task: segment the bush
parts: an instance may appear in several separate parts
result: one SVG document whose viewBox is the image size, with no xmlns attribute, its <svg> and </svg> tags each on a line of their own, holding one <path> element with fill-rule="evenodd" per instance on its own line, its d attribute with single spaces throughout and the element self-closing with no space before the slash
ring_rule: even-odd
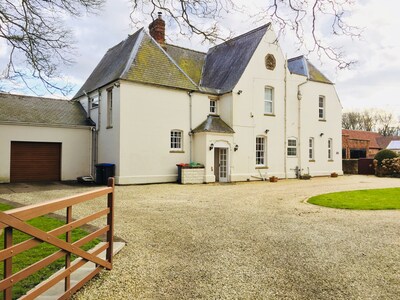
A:
<svg viewBox="0 0 400 300">
<path fill-rule="evenodd" d="M 394 152 L 390 150 L 385 149 L 380 151 L 375 155 L 374 160 L 376 160 L 378 165 L 378 166 L 382 166 L 382 161 L 385 159 L 392 159 L 397 157 L 397 154 Z"/>
</svg>

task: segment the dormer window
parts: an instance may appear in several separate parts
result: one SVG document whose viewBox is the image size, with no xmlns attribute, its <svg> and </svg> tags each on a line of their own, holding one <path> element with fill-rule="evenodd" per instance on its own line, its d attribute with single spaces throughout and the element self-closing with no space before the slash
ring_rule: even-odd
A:
<svg viewBox="0 0 400 300">
<path fill-rule="evenodd" d="M 210 99 L 209 106 L 209 110 L 210 114 L 212 114 L 217 115 L 218 113 L 218 103 L 217 98 L 208 98 Z"/>
<path fill-rule="evenodd" d="M 98 107 L 99 105 L 99 96 L 97 95 L 91 98 L 91 108 L 93 109 Z"/>
</svg>

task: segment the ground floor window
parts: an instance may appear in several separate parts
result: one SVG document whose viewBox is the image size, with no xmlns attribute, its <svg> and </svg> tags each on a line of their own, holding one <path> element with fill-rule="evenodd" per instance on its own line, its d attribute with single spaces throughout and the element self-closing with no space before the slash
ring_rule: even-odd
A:
<svg viewBox="0 0 400 300">
<path fill-rule="evenodd" d="M 309 158 L 310 160 L 314 160 L 314 138 L 309 138 Z"/>
<path fill-rule="evenodd" d="M 290 157 L 296 157 L 297 155 L 297 139 L 293 138 L 289 138 L 288 140 L 287 147 L 287 156 Z"/>
<path fill-rule="evenodd" d="M 266 164 L 266 141 L 265 137 L 256 137 L 256 166 L 265 166 Z"/>
<path fill-rule="evenodd" d="M 333 155 L 332 151 L 333 151 L 332 143 L 332 139 L 330 139 L 332 138 L 328 139 L 328 159 L 331 160 L 333 159 Z"/>
<path fill-rule="evenodd" d="M 182 151 L 183 147 L 182 135 L 182 131 L 180 130 L 171 130 L 170 137 L 170 146 L 171 150 L 178 151 Z"/>
</svg>

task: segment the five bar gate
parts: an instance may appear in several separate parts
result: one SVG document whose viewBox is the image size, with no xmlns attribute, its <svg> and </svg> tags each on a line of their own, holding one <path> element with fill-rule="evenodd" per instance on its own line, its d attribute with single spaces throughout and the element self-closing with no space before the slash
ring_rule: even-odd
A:
<svg viewBox="0 0 400 300">
<path fill-rule="evenodd" d="M 113 209 L 114 203 L 114 178 L 109 178 L 107 187 L 73 196 L 10 210 L 0 213 L 0 230 L 4 228 L 4 249 L 0 251 L 0 259 L 4 264 L 4 278 L 0 282 L 0 289 L 3 293 L 3 299 L 7 300 L 12 299 L 12 289 L 15 284 L 60 258 L 65 257 L 65 269 L 54 276 L 38 285 L 20 299 L 34 299 L 60 281 L 65 280 L 64 294 L 58 299 L 67 299 L 104 268 L 108 270 L 112 269 L 114 213 Z M 22 252 L 30 249 L 44 242 L 56 246 L 59 250 L 43 259 L 13 274 L 12 269 L 12 258 Z M 61 209 L 66 209 L 66 224 L 48 232 L 43 231 L 26 223 L 26 221 Z M 90 215 L 76 220 L 72 220 L 72 207 L 75 205 L 107 195 L 107 207 Z M 91 233 L 77 241 L 72 242 L 72 230 L 104 216 L 108 219 L 106 226 Z M 93 271 L 76 284 L 71 287 L 71 274 L 89 261 L 95 263 L 96 267 Z M 95 239 L 106 233 L 106 244 L 88 251 L 81 250 L 81 246 Z M 31 236 L 32 238 L 13 246 L 13 228 Z M 97 255 L 106 250 L 106 259 L 101 259 Z M 79 257 L 71 264 L 71 253 Z M 56 236 L 66 233 L 65 242 Z"/>
</svg>

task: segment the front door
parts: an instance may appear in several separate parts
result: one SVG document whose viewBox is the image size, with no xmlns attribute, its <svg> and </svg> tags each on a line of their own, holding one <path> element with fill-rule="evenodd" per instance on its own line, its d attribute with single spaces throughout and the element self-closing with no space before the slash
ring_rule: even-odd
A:
<svg viewBox="0 0 400 300">
<path fill-rule="evenodd" d="M 227 161 L 228 149 L 226 148 L 215 148 L 214 157 L 214 166 L 216 181 L 223 182 L 227 182 L 228 180 L 228 159 Z"/>
</svg>

